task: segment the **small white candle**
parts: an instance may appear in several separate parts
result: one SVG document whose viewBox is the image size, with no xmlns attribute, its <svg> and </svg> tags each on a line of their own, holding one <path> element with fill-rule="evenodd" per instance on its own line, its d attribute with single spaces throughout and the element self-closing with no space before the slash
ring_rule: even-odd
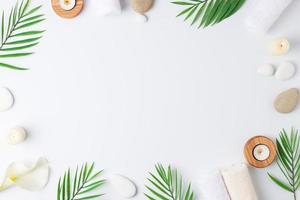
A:
<svg viewBox="0 0 300 200">
<path fill-rule="evenodd" d="M 26 132 L 25 128 L 21 127 L 14 127 L 9 130 L 8 140 L 9 144 L 14 145 L 21 143 L 25 141 L 27 137 L 27 130 Z"/>
<path fill-rule="evenodd" d="M 266 145 L 262 144 L 258 145 L 253 149 L 253 154 L 254 158 L 260 161 L 262 161 L 268 159 L 268 158 L 270 155 L 270 150 Z"/>
<path fill-rule="evenodd" d="M 72 10 L 76 5 L 76 0 L 60 0 L 59 2 L 62 9 L 63 9 L 67 11 Z"/>
<path fill-rule="evenodd" d="M 281 38 L 273 40 L 270 46 L 270 50 L 273 55 L 282 55 L 286 54 L 289 50 L 290 48 L 290 44 L 288 40 L 284 38 Z"/>
</svg>

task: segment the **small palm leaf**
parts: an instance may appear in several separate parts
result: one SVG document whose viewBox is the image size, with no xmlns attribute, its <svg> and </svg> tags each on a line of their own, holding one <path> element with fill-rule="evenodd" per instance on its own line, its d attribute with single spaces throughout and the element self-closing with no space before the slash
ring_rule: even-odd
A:
<svg viewBox="0 0 300 200">
<path fill-rule="evenodd" d="M 36 30 L 32 28 L 35 25 L 40 23 L 45 20 L 45 19 L 43 14 L 37 14 L 41 7 L 42 6 L 38 6 L 31 9 L 29 8 L 30 4 L 30 0 L 23 0 L 19 5 L 18 1 L 15 6 L 11 9 L 7 20 L 3 10 L 1 21 L 1 32 L 0 34 L 1 38 L 0 51 L 0 67 L 3 67 L 16 70 L 26 70 L 25 68 L 17 67 L 13 65 L 7 63 L 6 59 L 27 56 L 34 53 L 28 50 L 35 46 L 36 46 L 41 38 L 41 34 L 45 31 L 40 30 Z"/>
<path fill-rule="evenodd" d="M 277 185 L 283 189 L 289 192 L 293 193 L 294 199 L 296 199 L 296 192 L 299 188 L 300 184 L 300 139 L 297 129 L 296 131 L 293 127 L 289 136 L 286 131 L 283 129 L 280 134 L 278 139 L 276 140 L 277 148 L 277 164 L 283 175 L 284 181 L 277 178 L 269 173 L 268 174 L 271 180 Z"/>
<path fill-rule="evenodd" d="M 74 177 L 73 176 L 70 169 L 65 172 L 64 176 L 61 177 L 58 184 L 57 193 L 57 200 L 77 200 L 94 199 L 103 195 L 104 194 L 96 194 L 92 192 L 96 191 L 107 182 L 103 179 L 98 178 L 98 176 L 103 172 L 101 171 L 94 173 L 94 162 L 92 165 L 88 165 L 88 163 L 84 163 L 80 169 L 77 166 L 76 171 Z"/>
<path fill-rule="evenodd" d="M 191 189 L 191 184 L 188 185 L 187 190 L 184 186 L 183 180 L 181 175 L 179 175 L 176 169 L 172 169 L 170 165 L 168 168 L 164 168 L 160 163 L 155 166 L 156 170 L 156 175 L 150 172 L 150 177 L 148 178 L 149 184 L 150 182 L 151 187 L 146 185 L 146 187 L 149 193 L 144 195 L 150 200 L 194 200 L 194 194 Z"/>
<path fill-rule="evenodd" d="M 183 11 L 180 12 L 177 16 L 177 17 L 185 15 L 185 20 L 190 19 L 188 18 L 193 18 L 191 24 L 191 25 L 198 24 L 198 28 L 202 27 L 206 28 L 205 27 L 219 23 L 234 14 L 242 7 L 246 0 L 176 0 L 171 3 L 176 4 L 184 7 Z"/>
</svg>

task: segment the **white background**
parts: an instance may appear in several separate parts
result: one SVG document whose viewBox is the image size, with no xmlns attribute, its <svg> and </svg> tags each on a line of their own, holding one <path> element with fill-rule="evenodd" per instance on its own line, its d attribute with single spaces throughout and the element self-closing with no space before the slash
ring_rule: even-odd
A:
<svg viewBox="0 0 300 200">
<path fill-rule="evenodd" d="M 275 138 L 282 128 L 299 127 L 299 109 L 288 115 L 277 114 L 272 106 L 273 100 L 278 93 L 291 87 L 299 87 L 299 75 L 287 82 L 279 82 L 274 79 L 259 76 L 256 71 L 258 66 L 268 62 L 276 65 L 283 61 L 291 61 L 299 65 L 300 61 L 299 55 L 300 29 L 298 21 L 300 14 L 300 1 L 295 1 L 266 36 L 256 35 L 245 29 L 244 20 L 250 9 L 249 3 L 236 15 L 223 23 L 204 30 L 191 27 L 181 19 L 175 17 L 180 8 L 164 0 L 157 0 L 153 10 L 148 13 L 150 20 L 145 24 L 136 23 L 132 12 L 125 1 L 123 15 L 105 18 L 95 17 L 90 6 L 98 0 L 88 0 L 83 14 L 72 20 L 65 20 L 55 15 L 49 1 L 38 0 L 34 4 L 44 3 L 43 11 L 47 16 L 47 20 L 41 27 L 47 30 L 41 43 L 35 49 L 35 54 L 27 58 L 20 58 L 13 62 L 32 69 L 26 72 L 18 72 L 0 68 L 0 85 L 9 87 L 14 93 L 16 101 L 12 110 L 0 114 L 0 133 L 2 140 L 0 148 L 0 169 L 2 175 L 11 161 L 24 159 L 35 160 L 40 156 L 46 156 L 51 164 L 51 175 L 49 184 L 43 191 L 31 193 L 17 188 L 12 188 L 0 194 L 0 200 L 56 200 L 56 187 L 59 177 L 67 169 L 85 161 L 96 161 L 97 168 L 106 170 L 106 176 L 113 173 L 120 173 L 133 179 L 139 187 L 139 194 L 135 199 L 145 199 L 143 193 L 148 171 L 152 171 L 156 162 L 174 165 L 181 171 L 185 178 L 192 181 L 196 194 L 198 175 L 201 171 L 222 168 L 243 160 L 243 146 L 247 139 L 260 133 Z M 272 184 L 265 174 L 269 171 L 279 174 L 274 164 L 271 168 L 259 170 L 251 168 L 251 174 L 260 200 L 273 200 L 292 199 L 291 195 Z M 31 135 L 25 143 L 14 147 L 6 145 L 4 140 L 8 129 L 16 125 L 25 126 Z M 288 55 L 279 57 L 270 56 L 267 50 L 267 45 L 272 39 L 283 36 L 291 40 L 292 50 Z M 108 194 L 102 199 L 111 200 L 122 200 L 107 187 L 103 191 Z M 0 1 L 1 10 L 8 9 L 15 1 Z"/>
</svg>

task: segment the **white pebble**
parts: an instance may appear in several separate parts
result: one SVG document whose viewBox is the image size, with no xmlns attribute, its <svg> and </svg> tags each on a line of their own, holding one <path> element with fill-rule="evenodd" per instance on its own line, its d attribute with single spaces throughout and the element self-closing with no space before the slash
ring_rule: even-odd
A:
<svg viewBox="0 0 300 200">
<path fill-rule="evenodd" d="M 257 71 L 258 73 L 264 76 L 273 76 L 275 70 L 273 66 L 270 64 L 266 64 L 261 66 L 257 69 Z"/>
<path fill-rule="evenodd" d="M 0 90 L 0 112 L 2 112 L 8 110 L 12 107 L 14 103 L 14 99 L 13 95 L 9 89 L 4 87 L 1 87 Z"/>
<path fill-rule="evenodd" d="M 146 23 L 148 21 L 148 17 L 146 15 L 138 13 L 137 12 L 135 18 L 137 22 L 142 23 Z"/>
<path fill-rule="evenodd" d="M 137 188 L 135 184 L 128 178 L 124 176 L 120 175 L 113 175 L 110 180 L 114 190 L 120 195 L 125 198 L 130 198 L 134 197 L 137 193 Z"/>
<path fill-rule="evenodd" d="M 291 79 L 295 74 L 296 72 L 296 68 L 294 64 L 290 62 L 284 62 L 280 64 L 276 72 L 275 77 L 278 81 L 279 80 L 283 81 Z"/>
<path fill-rule="evenodd" d="M 19 144 L 25 141 L 27 137 L 27 131 L 22 127 L 14 127 L 9 130 L 8 140 L 9 144 L 14 145 Z"/>
</svg>

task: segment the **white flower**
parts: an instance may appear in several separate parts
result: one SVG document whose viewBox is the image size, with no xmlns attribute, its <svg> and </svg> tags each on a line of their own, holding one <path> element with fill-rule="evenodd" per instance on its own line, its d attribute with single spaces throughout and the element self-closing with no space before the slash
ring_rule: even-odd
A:
<svg viewBox="0 0 300 200">
<path fill-rule="evenodd" d="M 45 158 L 41 158 L 33 165 L 25 161 L 19 162 L 14 162 L 9 165 L 6 171 L 5 177 L 3 182 L 0 185 L 0 191 L 2 191 L 10 187 L 11 186 L 15 185 L 21 188 L 31 191 L 41 190 L 42 189 L 47 185 L 49 177 L 49 166 L 48 162 Z"/>
</svg>

